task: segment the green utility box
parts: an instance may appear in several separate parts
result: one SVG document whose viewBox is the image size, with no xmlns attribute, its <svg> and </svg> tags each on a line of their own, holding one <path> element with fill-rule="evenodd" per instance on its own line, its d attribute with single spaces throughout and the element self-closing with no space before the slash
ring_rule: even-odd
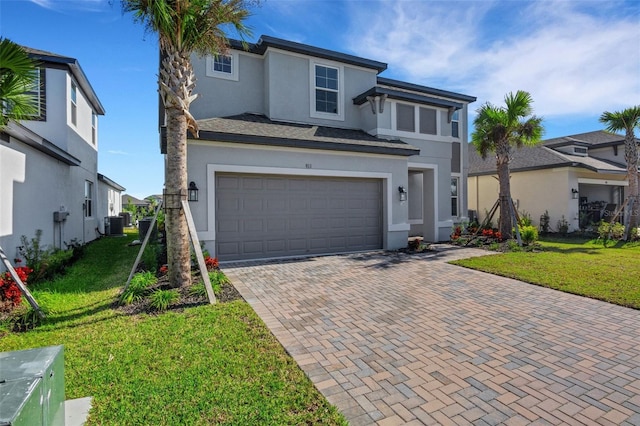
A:
<svg viewBox="0 0 640 426">
<path fill-rule="evenodd" d="M 64 426 L 65 422 L 64 363 L 63 346 L 52 346 L 26 350 L 0 353 L 0 426 Z"/>
</svg>

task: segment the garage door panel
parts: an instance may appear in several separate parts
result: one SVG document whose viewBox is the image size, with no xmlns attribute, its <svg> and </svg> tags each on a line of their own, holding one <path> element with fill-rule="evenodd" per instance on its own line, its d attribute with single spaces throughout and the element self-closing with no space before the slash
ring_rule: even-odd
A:
<svg viewBox="0 0 640 426">
<path fill-rule="evenodd" d="M 245 259 L 377 249 L 382 247 L 382 185 L 380 180 L 370 179 L 229 174 L 217 174 L 216 179 L 216 224 L 217 254 L 221 260 Z"/>
<path fill-rule="evenodd" d="M 264 179 L 260 177 L 243 177 L 242 180 L 242 189 L 248 191 L 262 190 L 264 187 Z"/>
</svg>

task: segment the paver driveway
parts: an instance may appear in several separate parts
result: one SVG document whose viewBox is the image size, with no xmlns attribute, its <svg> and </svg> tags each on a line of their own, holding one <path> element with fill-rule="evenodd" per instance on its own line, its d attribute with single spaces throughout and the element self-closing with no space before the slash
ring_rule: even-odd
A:
<svg viewBox="0 0 640 426">
<path fill-rule="evenodd" d="M 608 424 L 640 425 L 640 311 L 629 309 L 447 264 L 443 260 L 477 254 L 473 249 L 453 250 L 413 256 L 382 253 L 354 254 L 265 263 L 229 263 L 222 266 L 225 273 L 328 400 L 339 408 L 352 425 L 381 424 Z"/>
</svg>

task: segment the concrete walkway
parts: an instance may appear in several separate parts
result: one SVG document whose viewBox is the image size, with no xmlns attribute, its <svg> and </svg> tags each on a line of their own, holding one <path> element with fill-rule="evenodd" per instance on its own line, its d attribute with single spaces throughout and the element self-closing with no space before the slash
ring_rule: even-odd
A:
<svg viewBox="0 0 640 426">
<path fill-rule="evenodd" d="M 447 264 L 445 260 L 488 253 L 474 249 L 456 249 L 439 246 L 439 252 L 408 256 L 376 252 L 263 263 L 226 263 L 222 269 L 320 391 L 346 416 L 351 425 L 457 424 L 555 424 L 640 425 L 640 311 L 629 309 Z"/>
</svg>

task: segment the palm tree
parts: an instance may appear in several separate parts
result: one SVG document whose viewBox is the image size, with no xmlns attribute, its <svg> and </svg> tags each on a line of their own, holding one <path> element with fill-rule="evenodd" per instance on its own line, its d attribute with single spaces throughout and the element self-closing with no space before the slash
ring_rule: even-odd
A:
<svg viewBox="0 0 640 426">
<path fill-rule="evenodd" d="M 37 114 L 36 100 L 26 92 L 33 90 L 37 80 L 37 65 L 28 55 L 24 48 L 9 39 L 0 37 L 0 129 L 5 128 L 10 120 L 23 120 Z"/>
<path fill-rule="evenodd" d="M 181 203 L 187 193 L 187 129 L 197 138 L 199 126 L 188 110 L 197 95 L 193 94 L 195 79 L 190 59 L 191 54 L 223 54 L 227 51 L 228 41 L 222 26 L 234 28 L 241 37 L 250 33 L 242 21 L 249 16 L 246 0 L 122 0 L 123 11 L 133 13 L 135 21 L 143 24 L 147 30 L 155 33 L 159 36 L 160 55 L 159 90 L 166 114 L 167 136 L 167 146 L 165 174 L 165 194 L 164 201 L 167 238 L 168 270 L 170 284 L 174 287 L 190 284 L 190 255 L 188 229 Z"/>
<path fill-rule="evenodd" d="M 490 151 L 495 153 L 499 184 L 500 217 L 499 230 L 504 238 L 511 238 L 512 232 L 511 199 L 509 167 L 511 148 L 526 145 L 534 145 L 539 142 L 543 134 L 542 119 L 533 115 L 532 105 L 533 101 L 531 95 L 525 91 L 518 91 L 514 94 L 511 92 L 505 96 L 506 107 L 499 107 L 486 102 L 477 111 L 477 116 L 474 121 L 475 130 L 472 134 L 472 142 L 484 160 Z"/>
<path fill-rule="evenodd" d="M 606 124 L 606 130 L 610 132 L 625 131 L 625 159 L 627 167 L 627 177 L 629 184 L 629 196 L 632 202 L 630 206 L 630 218 L 628 231 L 637 228 L 640 221 L 640 194 L 638 170 L 639 160 L 638 142 L 635 138 L 634 129 L 640 126 L 640 106 L 634 106 L 618 112 L 604 112 L 599 119 L 601 123 Z M 627 238 L 629 238 L 634 234 L 631 232 L 627 232 Z"/>
</svg>

